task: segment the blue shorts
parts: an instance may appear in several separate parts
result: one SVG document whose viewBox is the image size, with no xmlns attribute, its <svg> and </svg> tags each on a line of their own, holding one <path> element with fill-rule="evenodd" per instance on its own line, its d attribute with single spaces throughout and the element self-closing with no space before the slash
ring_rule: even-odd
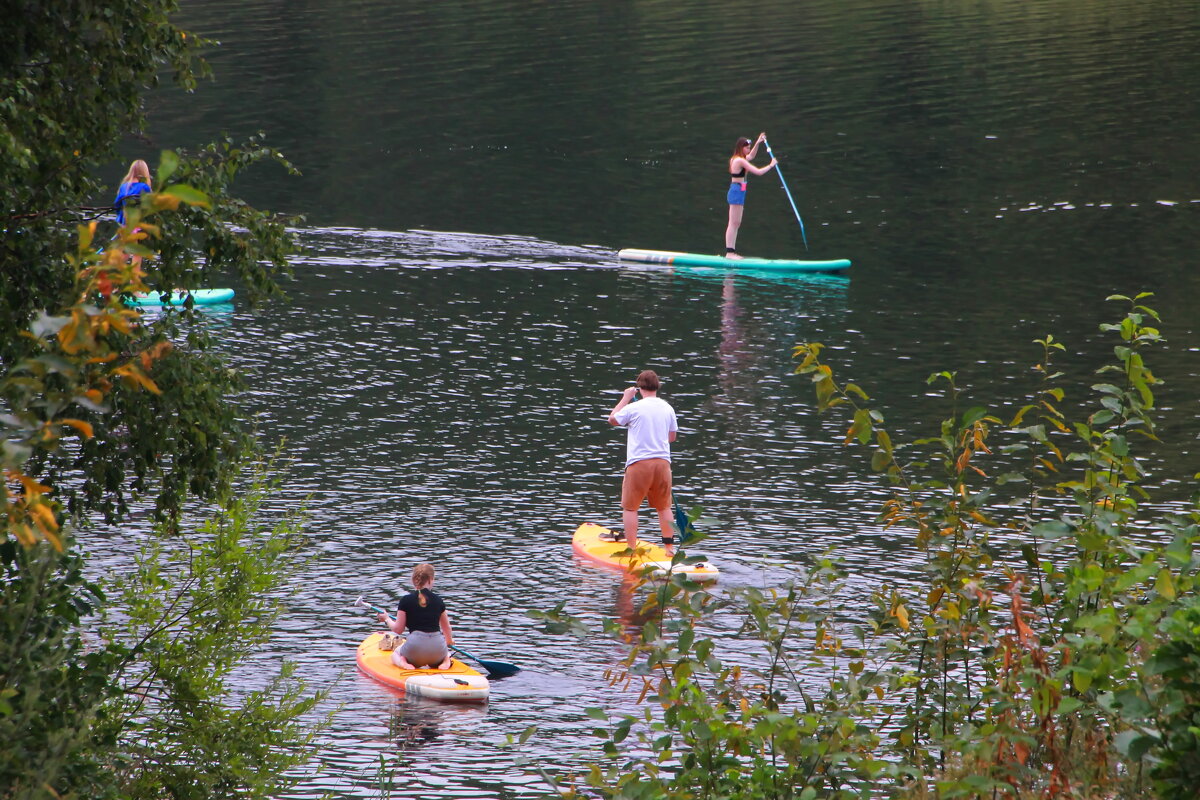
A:
<svg viewBox="0 0 1200 800">
<path fill-rule="evenodd" d="M 744 205 L 745 201 L 747 185 L 746 183 L 731 182 L 730 187 L 727 193 L 727 202 L 731 205 Z"/>
</svg>

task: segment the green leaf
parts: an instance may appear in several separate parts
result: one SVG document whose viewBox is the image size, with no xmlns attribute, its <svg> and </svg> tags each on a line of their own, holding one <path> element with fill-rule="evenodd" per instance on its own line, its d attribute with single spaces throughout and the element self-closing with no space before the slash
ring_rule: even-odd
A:
<svg viewBox="0 0 1200 800">
<path fill-rule="evenodd" d="M 190 186 L 183 184 L 175 184 L 164 189 L 159 193 L 174 197 L 187 204 L 206 208 L 211 206 L 211 201 L 208 195 Z"/>
<path fill-rule="evenodd" d="M 868 409 L 860 409 L 855 412 L 852 428 L 847 432 L 847 437 L 855 436 L 860 444 L 865 444 L 869 443 L 872 435 L 873 423 Z"/>
<path fill-rule="evenodd" d="M 179 159 L 177 154 L 171 150 L 163 150 L 160 155 L 160 159 L 158 168 L 156 172 L 156 185 L 165 186 L 170 177 L 177 171 L 179 164 Z"/>
<path fill-rule="evenodd" d="M 1057 711 L 1060 716 L 1066 717 L 1072 714 L 1083 705 L 1082 701 L 1074 697 L 1067 696 L 1060 699 Z"/>
<path fill-rule="evenodd" d="M 1132 761 L 1136 762 L 1141 760 L 1157 743 L 1156 739 L 1137 730 L 1127 730 L 1119 733 L 1115 736 L 1113 742 L 1116 749 Z"/>
<path fill-rule="evenodd" d="M 1036 536 L 1049 540 L 1053 540 L 1069 536 L 1074 531 L 1073 527 L 1062 521 L 1058 520 L 1051 520 L 1036 525 L 1031 529 L 1031 533 Z"/>
<path fill-rule="evenodd" d="M 1170 569 L 1164 567 L 1158 574 L 1155 584 L 1155 591 L 1169 601 L 1174 601 L 1177 595 L 1173 575 Z"/>
<path fill-rule="evenodd" d="M 870 399 L 866 392 L 856 384 L 852 383 L 847 383 L 844 388 L 844 391 L 848 394 L 854 394 L 859 396 L 862 400 L 867 401 Z"/>
<path fill-rule="evenodd" d="M 963 414 L 962 421 L 962 425 L 966 427 L 970 426 L 987 416 L 987 412 L 986 408 L 977 406 L 969 409 Z"/>
</svg>

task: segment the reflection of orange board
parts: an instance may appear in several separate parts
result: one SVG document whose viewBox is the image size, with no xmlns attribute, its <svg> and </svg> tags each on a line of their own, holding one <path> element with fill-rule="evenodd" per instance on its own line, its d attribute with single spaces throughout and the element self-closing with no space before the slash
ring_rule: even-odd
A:
<svg viewBox="0 0 1200 800">
<path fill-rule="evenodd" d="M 410 694 L 450 702 L 483 702 L 489 697 L 490 685 L 486 677 L 457 659 L 453 660 L 451 668 L 445 670 L 429 669 L 404 670 L 392 662 L 392 651 L 380 650 L 378 645 L 383 638 L 384 633 L 375 633 L 365 639 L 357 648 L 357 662 L 360 669 L 369 676 L 387 685 Z"/>
<path fill-rule="evenodd" d="M 695 581 L 714 581 L 719 575 L 719 570 L 709 562 L 703 561 L 697 563 L 672 565 L 672 558 L 663 547 L 639 538 L 637 556 L 629 554 L 623 556 L 619 554 L 629 549 L 625 542 L 612 542 L 601 540 L 600 534 L 609 532 L 608 528 L 592 523 L 585 523 L 578 528 L 573 537 L 573 548 L 580 556 L 610 569 L 642 574 L 649 569 L 651 577 L 662 578 L 670 574 L 682 574 Z"/>
</svg>

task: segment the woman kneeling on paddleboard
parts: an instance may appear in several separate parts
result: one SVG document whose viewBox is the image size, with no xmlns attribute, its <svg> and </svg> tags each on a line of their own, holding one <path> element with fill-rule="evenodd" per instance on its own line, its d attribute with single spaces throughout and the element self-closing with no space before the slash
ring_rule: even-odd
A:
<svg viewBox="0 0 1200 800">
<path fill-rule="evenodd" d="M 726 257 L 737 259 L 742 257 L 736 252 L 736 241 L 743 215 L 747 186 L 746 176 L 748 172 L 761 176 L 777 164 L 773 157 L 770 163 L 764 167 L 757 167 L 750 162 L 756 156 L 759 146 L 766 138 L 765 133 L 760 133 L 753 146 L 748 138 L 740 137 L 736 143 L 729 161 L 729 170 L 731 181 L 727 194 L 729 209 L 728 221 L 726 233 Z"/>
<path fill-rule="evenodd" d="M 449 647 L 454 644 L 452 631 L 444 601 L 430 589 L 434 585 L 435 569 L 430 563 L 422 563 L 413 568 L 411 580 L 414 590 L 400 599 L 394 621 L 387 613 L 379 613 L 377 617 L 395 633 L 404 634 L 407 627 L 408 634 L 401 648 L 393 652 L 392 661 L 403 670 L 435 666 L 439 669 L 449 669 L 452 663 Z"/>
</svg>

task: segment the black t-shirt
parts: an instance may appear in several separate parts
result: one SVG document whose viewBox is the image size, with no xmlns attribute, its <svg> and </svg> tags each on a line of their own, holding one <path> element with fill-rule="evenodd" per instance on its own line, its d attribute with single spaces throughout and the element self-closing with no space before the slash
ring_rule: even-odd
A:
<svg viewBox="0 0 1200 800">
<path fill-rule="evenodd" d="M 398 605 L 398 610 L 406 613 L 406 626 L 409 631 L 440 632 L 440 619 L 446 607 L 440 596 L 427 589 L 422 589 L 421 593 L 425 596 L 426 605 L 421 607 L 417 592 L 413 591 L 401 598 Z"/>
</svg>

